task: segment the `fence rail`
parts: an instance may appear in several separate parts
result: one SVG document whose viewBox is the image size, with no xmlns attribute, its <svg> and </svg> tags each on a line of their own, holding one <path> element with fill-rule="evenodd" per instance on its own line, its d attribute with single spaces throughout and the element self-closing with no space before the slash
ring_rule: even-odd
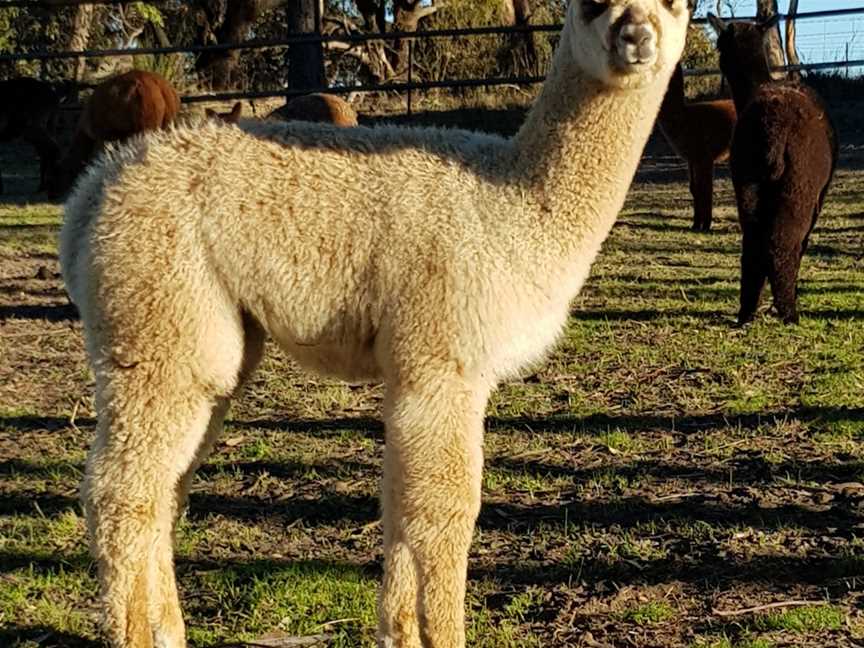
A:
<svg viewBox="0 0 864 648">
<path fill-rule="evenodd" d="M 542 24 L 538 25 L 504 26 L 442 29 L 410 32 L 398 31 L 379 33 L 345 34 L 300 34 L 271 39 L 257 39 L 240 42 L 200 45 L 139 48 L 114 48 L 97 50 L 39 51 L 0 54 L 0 62 L 36 61 L 129 56 L 176 54 L 193 54 L 251 49 L 287 48 L 293 45 L 336 42 L 357 45 L 375 41 L 413 40 L 527 33 L 554 33 L 560 31 L 562 24 Z M 349 85 L 299 89 L 281 88 L 272 90 L 205 93 L 182 97 L 185 103 L 212 101 L 277 97 L 289 97 L 316 91 L 344 94 L 372 92 L 408 92 L 441 88 L 492 87 L 506 85 L 525 85 L 543 82 L 544 76 L 533 76 L 456 79 L 437 81 L 415 81 Z M 112 5 L 127 4 L 129 0 L 5 0 L 0 3 L 0 10 L 17 7 L 53 9 L 81 5 Z M 864 67 L 864 59 L 814 63 L 774 68 L 778 70 L 808 71 Z M 863 7 L 802 12 L 795 15 L 795 20 L 803 20 L 860 14 L 864 14 Z M 720 76 L 720 70 L 715 68 L 685 69 L 685 76 Z M 693 23 L 704 24 L 707 18 L 694 18 Z M 788 19 L 788 14 L 780 14 L 781 19 Z M 734 20 L 753 20 L 749 17 Z M 167 0 L 155 0 L 157 4 Z"/>
<path fill-rule="evenodd" d="M 426 39 L 435 38 L 507 34 L 530 32 L 557 32 L 562 28 L 562 24 L 542 24 L 540 25 L 498 26 L 428 30 L 407 32 L 403 31 L 346 35 L 301 34 L 272 39 L 262 39 L 218 44 L 141 48 L 114 48 L 98 50 L 72 50 L 55 52 L 41 51 L 0 54 L 0 62 L 11 62 L 23 60 L 46 60 L 78 58 L 213 52 L 247 49 L 256 49 L 288 47 L 292 45 L 334 42 L 360 44 L 372 41 Z M 128 4 L 128 0 L 100 0 L 96 2 L 77 0 L 8 0 L 0 3 L 0 9 L 19 6 L 53 8 L 91 4 Z M 795 16 L 796 20 L 802 20 L 859 14 L 864 14 L 864 7 L 802 12 Z M 706 24 L 707 18 L 695 18 L 692 22 L 696 24 Z M 752 21 L 753 17 L 734 19 Z M 788 15 L 780 14 L 781 19 L 787 19 Z"/>
</svg>

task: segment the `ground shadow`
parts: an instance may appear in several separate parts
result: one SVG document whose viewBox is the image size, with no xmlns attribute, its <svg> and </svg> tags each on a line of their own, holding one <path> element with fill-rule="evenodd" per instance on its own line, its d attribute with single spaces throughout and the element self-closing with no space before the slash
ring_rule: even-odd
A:
<svg viewBox="0 0 864 648">
<path fill-rule="evenodd" d="M 0 646 L 34 645 L 40 648 L 103 648 L 104 644 L 82 636 L 62 631 L 43 625 L 30 625 L 15 623 L 9 623 L 0 628 Z"/>
<path fill-rule="evenodd" d="M 0 321 L 14 319 L 43 320 L 52 322 L 69 321 L 75 321 L 79 319 L 79 314 L 77 308 L 71 303 L 64 304 L 42 305 L 12 305 L 0 306 Z"/>
</svg>

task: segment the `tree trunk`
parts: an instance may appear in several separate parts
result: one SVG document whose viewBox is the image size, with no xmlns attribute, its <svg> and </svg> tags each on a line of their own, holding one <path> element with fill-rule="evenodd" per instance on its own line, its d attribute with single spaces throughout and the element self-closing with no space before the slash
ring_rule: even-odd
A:
<svg viewBox="0 0 864 648">
<path fill-rule="evenodd" d="M 229 0 L 224 4 L 224 0 L 206 0 L 198 9 L 198 44 L 239 43 L 247 40 L 251 28 L 262 14 L 284 3 L 287 0 Z M 224 90 L 243 85 L 238 70 L 241 50 L 231 50 L 203 52 L 195 64 L 200 78 L 215 90 Z M 213 25 L 219 21 L 220 14 L 224 8 L 224 18 L 214 31 Z"/>
<path fill-rule="evenodd" d="M 288 87 L 293 90 L 301 89 L 311 89 L 326 85 L 322 43 L 294 44 L 288 48 Z M 318 0 L 295 0 L 287 10 L 289 35 L 321 35 L 321 6 Z"/>
<path fill-rule="evenodd" d="M 790 0 L 785 27 L 786 43 L 785 41 L 786 53 L 786 58 L 789 65 L 800 65 L 801 63 L 797 52 L 796 41 L 795 17 L 798 10 L 798 0 Z M 788 75 L 790 79 L 800 80 L 801 76 L 800 71 L 790 71 Z"/>
<path fill-rule="evenodd" d="M 386 2 L 383 0 L 356 0 L 357 7 L 364 20 L 365 26 L 368 31 L 383 33 L 386 32 Z"/>
<path fill-rule="evenodd" d="M 196 67 L 202 80 L 215 90 L 227 90 L 236 85 L 239 80 L 237 72 L 240 54 L 240 50 L 204 51 L 196 63 Z M 217 29 L 209 32 L 206 37 L 213 40 L 217 43 L 233 43 L 245 40 L 252 24 L 257 17 L 257 8 L 255 0 L 228 0 L 225 10 L 224 19 Z M 206 30 L 210 30 L 209 23 Z"/>
<path fill-rule="evenodd" d="M 83 4 L 76 7 L 74 16 L 72 20 L 71 30 L 67 45 L 67 50 L 78 51 L 85 50 L 87 47 L 93 22 L 96 6 L 92 4 Z M 86 59 L 82 57 L 70 60 L 69 76 L 76 81 L 81 81 L 84 75 L 86 64 Z"/>
<path fill-rule="evenodd" d="M 769 64 L 772 68 L 784 66 L 786 62 L 780 33 L 779 24 L 766 35 L 766 50 Z M 777 0 L 757 0 L 757 19 L 763 21 L 777 14 Z M 785 72 L 778 70 L 771 73 L 773 79 L 783 79 L 787 76 Z"/>
</svg>

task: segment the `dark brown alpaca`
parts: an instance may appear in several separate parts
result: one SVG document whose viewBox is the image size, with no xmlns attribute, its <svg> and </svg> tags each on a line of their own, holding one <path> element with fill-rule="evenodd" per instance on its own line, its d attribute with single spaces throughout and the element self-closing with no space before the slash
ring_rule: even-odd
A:
<svg viewBox="0 0 864 648">
<path fill-rule="evenodd" d="M 688 163 L 691 193 L 693 197 L 694 209 L 693 231 L 710 231 L 712 217 L 714 164 L 728 160 L 736 118 L 735 104 L 730 100 L 718 100 L 687 103 L 685 99 L 683 69 L 679 63 L 673 74 L 658 116 L 658 122 L 665 137 L 676 153 Z"/>
<path fill-rule="evenodd" d="M 0 81 L 0 136 L 0 142 L 6 142 L 19 138 L 24 139 L 36 149 L 40 159 L 40 191 L 50 186 L 59 153 L 59 147 L 50 133 L 50 128 L 59 107 L 61 95 L 51 83 L 32 78 L 22 77 Z M 0 173 L 0 193 L 3 193 L 2 173 Z"/>
<path fill-rule="evenodd" d="M 67 190 L 80 172 L 102 149 L 105 143 L 123 140 L 138 133 L 167 127 L 175 118 L 180 108 L 179 96 L 170 83 L 158 74 L 140 70 L 132 70 L 109 79 L 97 85 L 82 111 L 71 146 L 61 165 L 61 191 Z"/>
<path fill-rule="evenodd" d="M 829 187 L 837 160 L 837 143 L 833 125 L 821 99 L 811 88 L 793 81 L 771 81 L 769 66 L 764 53 L 764 37 L 776 23 L 776 17 L 763 23 L 737 22 L 727 23 L 710 14 L 709 19 L 718 36 L 721 69 L 730 83 L 739 118 L 732 144 L 730 167 L 737 200 L 742 235 L 741 283 L 739 326 L 754 319 L 766 278 L 771 284 L 775 309 L 784 323 L 798 322 L 796 283 L 802 257 Z"/>
</svg>

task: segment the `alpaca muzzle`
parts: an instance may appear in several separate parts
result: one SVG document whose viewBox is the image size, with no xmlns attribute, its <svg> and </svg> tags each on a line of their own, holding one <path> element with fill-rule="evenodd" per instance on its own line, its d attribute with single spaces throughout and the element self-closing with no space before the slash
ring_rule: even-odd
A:
<svg viewBox="0 0 864 648">
<path fill-rule="evenodd" d="M 639 66 L 653 63 L 657 52 L 655 31 L 645 12 L 635 6 L 625 12 L 618 20 L 613 27 L 613 35 L 617 57 L 622 67 Z"/>
</svg>

